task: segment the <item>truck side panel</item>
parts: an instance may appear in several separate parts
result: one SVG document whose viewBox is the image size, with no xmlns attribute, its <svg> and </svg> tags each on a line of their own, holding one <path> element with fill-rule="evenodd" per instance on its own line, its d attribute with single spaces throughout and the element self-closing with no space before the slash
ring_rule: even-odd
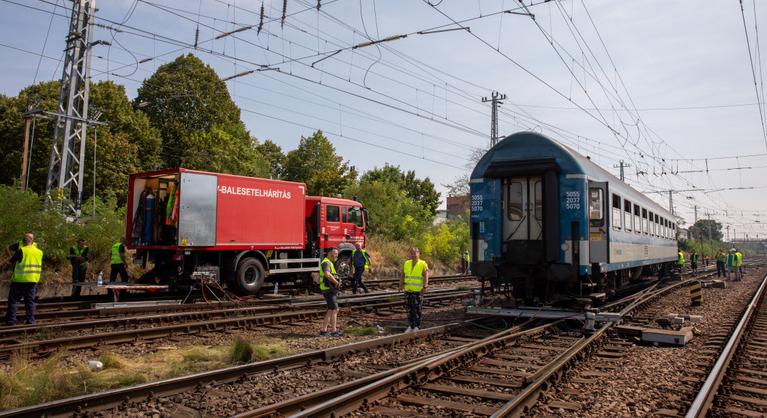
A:
<svg viewBox="0 0 767 418">
<path fill-rule="evenodd" d="M 305 191 L 303 184 L 235 176 L 219 175 L 217 194 L 217 221 L 216 244 L 220 246 L 237 245 L 292 247 L 304 247 Z"/>
</svg>

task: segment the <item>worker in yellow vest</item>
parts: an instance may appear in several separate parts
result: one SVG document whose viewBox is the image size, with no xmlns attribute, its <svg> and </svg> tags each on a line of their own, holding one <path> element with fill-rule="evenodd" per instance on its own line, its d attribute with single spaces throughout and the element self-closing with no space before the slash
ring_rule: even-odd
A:
<svg viewBox="0 0 767 418">
<path fill-rule="evenodd" d="M 737 249 L 735 254 L 736 258 L 736 264 L 740 275 L 740 279 L 742 279 L 744 274 L 743 263 L 743 256 L 741 252 Z"/>
<path fill-rule="evenodd" d="M 320 262 L 319 279 L 320 289 L 326 302 L 327 307 L 327 311 L 323 320 L 320 336 L 327 336 L 342 337 L 344 334 L 337 329 L 337 321 L 338 307 L 337 298 L 340 282 L 336 275 L 335 262 L 338 255 L 338 251 L 335 247 L 328 251 L 327 256 Z"/>
<path fill-rule="evenodd" d="M 73 285 L 71 295 L 74 297 L 79 297 L 81 293 L 81 288 L 80 283 L 85 281 L 88 263 L 89 253 L 89 249 L 85 244 L 84 238 L 78 238 L 76 245 L 71 246 L 68 257 L 72 267 L 72 283 Z"/>
<path fill-rule="evenodd" d="M 128 281 L 128 274 L 126 268 L 127 263 L 126 250 L 126 241 L 124 237 L 118 242 L 113 244 L 111 250 L 110 283 L 114 283 L 118 275 L 120 276 L 121 280 L 124 283 Z"/>
<path fill-rule="evenodd" d="M 684 252 L 680 249 L 679 251 L 678 249 L 678 254 L 677 267 L 680 274 L 684 274 L 685 258 Z"/>
<path fill-rule="evenodd" d="M 737 250 L 735 248 L 731 248 L 727 258 L 727 279 L 730 280 L 730 274 L 733 273 L 735 281 L 740 281 L 742 278 L 739 263 L 739 259 Z M 742 254 L 740 258 L 742 261 Z"/>
<path fill-rule="evenodd" d="M 429 270 L 426 262 L 420 259 L 420 250 L 414 247 L 410 251 L 411 258 L 404 263 L 401 281 L 401 290 L 404 290 L 408 313 L 409 325 L 405 332 L 409 332 L 418 331 L 421 323 L 422 295 L 428 288 L 429 276 Z"/>
<path fill-rule="evenodd" d="M 717 277 L 727 276 L 726 275 L 725 262 L 727 257 L 724 251 L 720 250 L 719 250 L 716 255 Z"/>
<path fill-rule="evenodd" d="M 470 267 L 471 259 L 470 254 L 468 250 L 464 250 L 463 257 L 463 265 L 464 263 L 463 274 L 467 275 L 472 273 Z"/>
<path fill-rule="evenodd" d="M 27 324 L 34 324 L 36 288 L 41 276 L 42 270 L 42 266 L 43 252 L 34 245 L 34 235 L 31 233 L 26 233 L 22 241 L 22 245 L 13 255 L 10 261 L 15 264 L 9 291 L 5 321 L 5 325 L 15 325 L 17 321 L 16 315 L 18 305 L 23 297 L 25 306 L 25 320 Z"/>
</svg>

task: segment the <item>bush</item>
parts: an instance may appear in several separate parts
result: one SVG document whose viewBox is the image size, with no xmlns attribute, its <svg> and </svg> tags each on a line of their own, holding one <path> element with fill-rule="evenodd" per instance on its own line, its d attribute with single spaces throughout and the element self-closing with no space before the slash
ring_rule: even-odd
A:
<svg viewBox="0 0 767 418">
<path fill-rule="evenodd" d="M 469 230 L 467 222 L 460 220 L 446 222 L 432 227 L 424 232 L 419 237 L 415 239 L 415 243 L 420 249 L 423 257 L 438 261 L 448 266 L 454 266 L 458 264 L 464 250 L 466 250 L 469 242 Z"/>
<path fill-rule="evenodd" d="M 111 246 L 123 235 L 124 208 L 116 209 L 114 200 L 105 203 L 97 199 L 88 201 L 83 204 L 83 216 L 75 221 L 68 220 L 60 213 L 52 209 L 46 209 L 40 197 L 29 191 L 25 192 L 9 186 L 0 186 L 0 245 L 4 246 L 20 240 L 27 231 L 33 232 L 38 245 L 44 252 L 44 267 L 43 281 L 50 275 L 51 268 L 56 270 L 67 264 L 69 250 L 79 236 L 85 239 L 90 249 L 91 261 L 89 267 L 90 273 L 102 270 L 109 261 Z"/>
</svg>

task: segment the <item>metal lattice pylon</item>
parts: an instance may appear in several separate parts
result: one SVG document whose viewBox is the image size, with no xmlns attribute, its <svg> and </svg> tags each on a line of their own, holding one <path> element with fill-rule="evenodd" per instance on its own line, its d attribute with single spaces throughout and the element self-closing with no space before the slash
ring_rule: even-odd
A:
<svg viewBox="0 0 767 418">
<path fill-rule="evenodd" d="M 57 203 L 69 215 L 79 216 L 83 189 L 84 164 L 88 113 L 90 64 L 92 39 L 92 22 L 95 12 L 95 0 L 74 0 L 72 10 L 61 83 L 57 118 L 51 150 L 46 187 L 46 203 Z"/>
</svg>

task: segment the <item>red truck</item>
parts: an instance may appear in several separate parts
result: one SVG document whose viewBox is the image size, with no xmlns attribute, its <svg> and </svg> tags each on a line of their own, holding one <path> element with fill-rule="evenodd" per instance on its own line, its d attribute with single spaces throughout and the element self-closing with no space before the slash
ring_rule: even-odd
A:
<svg viewBox="0 0 767 418">
<path fill-rule="evenodd" d="M 336 198 L 307 196 L 305 184 L 300 183 L 190 170 L 182 168 L 133 174 L 129 177 L 127 233 L 128 248 L 135 250 L 134 261 L 146 267 L 151 263 L 153 267 L 142 277 L 141 282 L 159 281 L 173 284 L 188 281 L 195 272 L 215 273 L 217 280 L 241 294 L 255 294 L 267 280 L 299 279 L 311 281 L 311 273 L 318 271 L 320 261 L 326 250 L 333 247 L 339 248 L 340 254 L 336 265 L 342 275 L 349 275 L 351 254 L 357 241 L 365 247 L 366 212 L 359 201 Z"/>
</svg>

